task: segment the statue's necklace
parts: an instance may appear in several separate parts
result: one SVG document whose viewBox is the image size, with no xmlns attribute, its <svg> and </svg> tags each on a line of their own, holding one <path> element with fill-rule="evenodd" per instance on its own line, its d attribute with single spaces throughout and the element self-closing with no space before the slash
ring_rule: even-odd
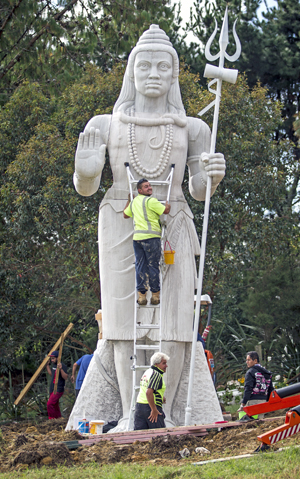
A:
<svg viewBox="0 0 300 479">
<path fill-rule="evenodd" d="M 135 132 L 135 122 L 129 122 L 127 129 L 127 136 L 129 155 L 131 165 L 138 175 L 142 176 L 147 176 L 147 178 L 152 179 L 159 177 L 165 170 L 169 162 L 170 154 L 172 146 L 173 140 L 173 125 L 169 123 L 165 125 L 160 125 L 161 135 L 162 133 L 162 139 L 159 144 L 155 145 L 151 142 L 155 137 L 150 138 L 148 143 L 151 149 L 158 149 L 163 146 L 162 152 L 160 156 L 159 160 L 155 168 L 149 169 L 144 167 L 139 159 L 137 155 L 137 150 Z M 134 112 L 134 106 L 128 112 L 129 116 L 133 118 Z"/>
</svg>

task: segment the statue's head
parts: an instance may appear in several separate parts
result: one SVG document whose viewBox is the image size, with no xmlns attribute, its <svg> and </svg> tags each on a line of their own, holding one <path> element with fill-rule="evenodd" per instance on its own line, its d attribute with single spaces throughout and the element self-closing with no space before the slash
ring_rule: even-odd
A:
<svg viewBox="0 0 300 479">
<path fill-rule="evenodd" d="M 128 60 L 128 64 L 126 73 L 133 82 L 134 80 L 134 68 L 137 54 L 147 52 L 151 53 L 156 52 L 167 53 L 171 55 L 172 61 L 172 75 L 174 80 L 178 78 L 179 72 L 179 61 L 177 53 L 173 47 L 168 37 L 162 29 L 160 29 L 158 25 L 151 25 L 149 30 L 145 31 L 140 38 L 130 54 Z"/>
<path fill-rule="evenodd" d="M 126 70 L 120 95 L 114 107 L 114 112 L 121 110 L 125 110 L 134 104 L 136 90 L 147 96 L 156 97 L 166 93 L 168 94 L 168 111 L 175 113 L 185 113 L 181 98 L 178 79 L 179 71 L 179 61 L 178 56 L 169 39 L 165 32 L 156 25 L 151 25 L 149 30 L 144 32 L 135 46 L 129 56 Z M 147 68 L 158 68 L 161 80 L 161 86 L 155 85 L 155 81 L 145 89 L 143 83 L 143 78 L 146 73 Z"/>
</svg>

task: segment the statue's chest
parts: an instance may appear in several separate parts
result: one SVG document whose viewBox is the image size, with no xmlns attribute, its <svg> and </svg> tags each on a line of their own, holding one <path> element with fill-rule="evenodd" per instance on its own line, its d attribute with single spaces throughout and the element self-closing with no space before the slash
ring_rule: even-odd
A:
<svg viewBox="0 0 300 479">
<path fill-rule="evenodd" d="M 129 125 L 118 120 L 112 121 L 108 148 L 110 156 L 110 162 L 113 171 L 119 167 L 120 163 L 129 162 L 131 167 L 136 176 L 145 176 L 150 179 L 160 178 L 168 174 L 170 165 L 175 162 L 177 173 L 183 174 L 186 160 L 188 143 L 187 127 L 181 128 L 176 125 L 149 126 Z"/>
</svg>

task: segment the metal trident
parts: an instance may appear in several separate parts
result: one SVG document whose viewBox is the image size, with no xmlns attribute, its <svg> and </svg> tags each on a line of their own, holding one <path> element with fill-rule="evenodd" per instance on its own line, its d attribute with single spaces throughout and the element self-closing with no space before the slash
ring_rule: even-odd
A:
<svg viewBox="0 0 300 479">
<path fill-rule="evenodd" d="M 235 29 L 236 21 L 234 23 L 233 30 L 236 46 L 236 51 L 234 55 L 230 56 L 226 53 L 226 49 L 229 42 L 228 37 L 228 8 L 226 8 L 219 40 L 220 49 L 219 53 L 211 56 L 210 47 L 217 33 L 217 20 L 214 31 L 207 43 L 205 50 L 205 56 L 209 61 L 213 61 L 219 58 L 219 67 L 207 64 L 204 73 L 204 78 L 214 78 L 208 85 L 208 90 L 216 95 L 216 99 L 200 112 L 199 115 L 203 115 L 213 106 L 215 106 L 211 139 L 210 152 L 211 154 L 215 153 L 216 140 L 217 132 L 222 82 L 223 80 L 234 84 L 237 78 L 238 70 L 224 68 L 224 59 L 233 62 L 239 58 L 241 51 L 241 45 Z M 207 176 L 207 182 L 204 213 L 201 246 L 201 252 L 199 268 L 196 305 L 194 321 L 193 341 L 192 346 L 187 403 L 185 411 L 185 425 L 191 425 L 192 401 L 192 396 L 196 349 L 199 323 L 204 266 L 206 246 L 211 188 L 211 177 Z M 211 86 L 217 82 L 217 86 L 216 90 L 211 89 Z"/>
</svg>

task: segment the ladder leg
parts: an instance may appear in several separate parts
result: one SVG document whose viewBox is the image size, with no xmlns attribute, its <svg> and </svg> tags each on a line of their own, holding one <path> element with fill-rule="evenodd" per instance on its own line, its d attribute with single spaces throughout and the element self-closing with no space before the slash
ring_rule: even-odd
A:
<svg viewBox="0 0 300 479">
<path fill-rule="evenodd" d="M 137 355 L 137 351 L 136 347 L 137 339 L 137 327 L 136 329 L 137 323 L 137 299 L 136 278 L 135 280 L 135 292 L 134 296 L 135 300 L 134 315 L 134 350 L 132 360 L 133 358 L 132 371 L 132 394 L 130 410 L 127 431 L 128 429 L 128 431 L 133 429 L 133 417 L 135 408 L 136 392 L 136 375 Z"/>
<path fill-rule="evenodd" d="M 137 393 L 139 388 L 136 383 L 138 370 L 146 370 L 151 366 L 142 366 L 137 364 L 137 351 L 144 350 L 145 352 L 145 363 L 147 362 L 146 357 L 147 351 L 162 350 L 162 313 L 163 291 L 163 270 L 164 266 L 163 255 L 163 247 L 166 227 L 164 221 L 164 225 L 162 226 L 161 243 L 160 277 L 160 304 L 158 305 L 159 309 L 159 326 L 150 324 L 144 325 L 137 325 L 137 313 L 138 309 L 137 300 L 136 277 L 135 278 L 135 291 L 134 321 L 134 342 L 133 355 L 131 358 L 133 361 L 131 368 L 132 368 L 132 395 L 127 430 L 133 429 L 133 422 Z M 137 329 L 143 329 L 159 329 L 157 345 L 151 345 L 145 344 L 143 345 L 137 344 Z M 175 165 L 172 164 L 170 172 L 166 181 L 158 182 L 154 183 L 168 186 L 167 201 L 169 202 Z M 132 185 L 138 183 L 133 177 L 130 170 L 129 163 L 125 163 L 129 187 L 131 202 L 133 199 L 133 194 Z M 156 305 L 151 307 L 157 307 Z"/>
</svg>

